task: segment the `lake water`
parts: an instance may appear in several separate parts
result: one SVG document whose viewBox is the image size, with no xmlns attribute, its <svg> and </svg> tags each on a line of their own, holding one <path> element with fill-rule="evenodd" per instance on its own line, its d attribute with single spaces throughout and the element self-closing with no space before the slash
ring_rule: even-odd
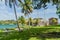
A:
<svg viewBox="0 0 60 40">
<path fill-rule="evenodd" d="M 0 25 L 0 29 L 9 28 L 16 28 L 18 26 L 16 25 Z"/>
</svg>

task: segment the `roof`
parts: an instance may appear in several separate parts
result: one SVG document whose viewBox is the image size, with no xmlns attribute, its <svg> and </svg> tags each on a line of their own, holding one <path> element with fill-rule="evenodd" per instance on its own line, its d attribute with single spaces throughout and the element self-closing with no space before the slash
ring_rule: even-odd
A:
<svg viewBox="0 0 60 40">
<path fill-rule="evenodd" d="M 49 18 L 49 20 L 54 19 L 59 19 L 57 18 Z"/>
<path fill-rule="evenodd" d="M 35 18 L 32 20 L 40 19 L 40 20 L 44 18 Z"/>
</svg>

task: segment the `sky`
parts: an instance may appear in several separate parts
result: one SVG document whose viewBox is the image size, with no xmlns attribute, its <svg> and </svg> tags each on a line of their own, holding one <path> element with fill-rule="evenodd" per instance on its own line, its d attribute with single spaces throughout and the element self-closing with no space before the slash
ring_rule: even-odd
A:
<svg viewBox="0 0 60 40">
<path fill-rule="evenodd" d="M 33 11 L 30 15 L 30 17 L 35 18 L 39 17 L 40 18 L 45 18 L 47 20 L 48 20 L 48 19 L 53 17 L 58 18 L 58 15 L 56 13 L 56 5 L 52 6 L 51 3 L 46 5 L 49 5 L 47 7 L 49 8 L 45 10 L 43 9 L 45 8 L 42 8 L 38 10 L 33 10 Z M 5 5 L 5 1 L 4 0 L 1 2 L 0 0 L 0 20 L 15 20 L 14 10 L 13 7 L 11 9 L 10 7 Z M 23 15 L 24 16 L 23 12 L 22 14 L 21 11 L 21 7 L 16 7 L 16 9 L 18 17 L 22 16 Z M 28 16 L 25 17 L 28 18 Z M 44 16 L 45 13 L 45 17 Z"/>
</svg>

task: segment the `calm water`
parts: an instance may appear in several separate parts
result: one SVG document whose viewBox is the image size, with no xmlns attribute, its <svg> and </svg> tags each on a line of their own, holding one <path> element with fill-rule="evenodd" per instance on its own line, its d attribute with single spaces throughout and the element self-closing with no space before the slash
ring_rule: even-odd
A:
<svg viewBox="0 0 60 40">
<path fill-rule="evenodd" d="M 18 26 L 16 25 L 0 25 L 0 29 L 9 28 L 16 28 Z"/>
</svg>

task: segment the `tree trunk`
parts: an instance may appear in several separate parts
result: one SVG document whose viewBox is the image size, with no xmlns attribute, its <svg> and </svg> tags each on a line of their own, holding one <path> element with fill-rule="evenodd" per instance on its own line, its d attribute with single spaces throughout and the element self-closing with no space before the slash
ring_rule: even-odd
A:
<svg viewBox="0 0 60 40">
<path fill-rule="evenodd" d="M 20 30 L 18 20 L 16 11 L 15 4 L 16 3 L 13 3 L 14 11 L 16 20 L 17 26 L 20 32 Z"/>
</svg>

